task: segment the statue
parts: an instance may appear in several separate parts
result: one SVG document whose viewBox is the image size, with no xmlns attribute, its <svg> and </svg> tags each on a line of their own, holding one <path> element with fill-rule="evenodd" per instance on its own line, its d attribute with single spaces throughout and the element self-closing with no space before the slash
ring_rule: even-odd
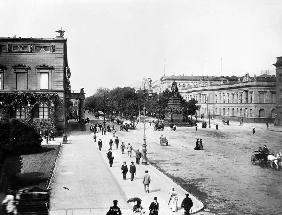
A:
<svg viewBox="0 0 282 215">
<path fill-rule="evenodd" d="M 176 81 L 174 80 L 172 84 L 171 89 L 172 92 L 174 97 L 176 97 L 178 92 L 178 89 Z"/>
</svg>

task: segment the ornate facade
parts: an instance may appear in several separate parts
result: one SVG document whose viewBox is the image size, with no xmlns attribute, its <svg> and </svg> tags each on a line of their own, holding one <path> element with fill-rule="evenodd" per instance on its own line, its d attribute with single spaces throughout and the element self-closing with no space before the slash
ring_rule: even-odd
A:
<svg viewBox="0 0 282 215">
<path fill-rule="evenodd" d="M 30 120 L 41 125 L 48 124 L 52 129 L 52 125 L 60 133 L 64 131 L 66 120 L 65 102 L 66 94 L 70 94 L 70 70 L 68 66 L 67 53 L 67 39 L 60 37 L 48 39 L 38 38 L 0 38 L 0 118 L 16 118 L 26 120 Z"/>
<path fill-rule="evenodd" d="M 242 120 L 245 122 L 260 122 L 273 121 L 277 112 L 276 101 L 275 76 L 264 75 L 256 77 L 250 77 L 248 74 L 238 80 L 237 83 L 233 83 L 211 86 L 192 88 L 184 92 L 182 90 L 181 94 L 187 101 L 193 98 L 198 101 L 198 105 L 201 107 L 197 115 L 206 117 L 209 116 L 217 118 L 222 118 L 236 120 Z"/>
</svg>

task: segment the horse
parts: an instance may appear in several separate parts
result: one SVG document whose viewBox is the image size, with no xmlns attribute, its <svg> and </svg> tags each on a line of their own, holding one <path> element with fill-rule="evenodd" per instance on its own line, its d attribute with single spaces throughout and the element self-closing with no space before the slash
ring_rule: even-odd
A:
<svg viewBox="0 0 282 215">
<path fill-rule="evenodd" d="M 282 153 L 280 152 L 276 154 L 276 156 L 273 155 L 275 154 L 270 154 L 267 156 L 267 160 L 271 168 L 278 170 L 279 170 L 279 169 L 282 165 Z"/>
</svg>

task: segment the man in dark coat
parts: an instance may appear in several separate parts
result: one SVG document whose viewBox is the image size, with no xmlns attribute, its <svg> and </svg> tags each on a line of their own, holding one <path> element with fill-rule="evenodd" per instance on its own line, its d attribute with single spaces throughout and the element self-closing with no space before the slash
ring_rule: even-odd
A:
<svg viewBox="0 0 282 215">
<path fill-rule="evenodd" d="M 130 168 L 129 172 L 131 173 L 131 181 L 135 180 L 134 179 L 134 175 L 136 174 L 136 165 L 135 167 L 134 162 L 131 162 Z"/>
<path fill-rule="evenodd" d="M 140 160 L 142 155 L 140 151 L 139 152 L 139 148 L 136 152 L 136 164 L 140 164 Z"/>
<path fill-rule="evenodd" d="M 125 161 L 121 167 L 122 172 L 123 176 L 123 180 L 126 180 L 126 175 L 128 171 L 128 168 Z"/>
<path fill-rule="evenodd" d="M 118 201 L 116 200 L 113 201 L 113 207 L 112 205 L 106 215 L 122 215 L 122 213 L 120 209 L 117 205 Z"/>
<path fill-rule="evenodd" d="M 110 148 L 107 154 L 107 159 L 108 157 L 110 167 L 112 167 L 113 162 L 114 158 L 112 154 L 112 150 L 111 152 Z"/>
<path fill-rule="evenodd" d="M 113 141 L 114 140 L 110 139 L 109 144 L 111 151 L 112 149 Z"/>
<path fill-rule="evenodd" d="M 116 149 L 118 149 L 119 143 L 119 138 L 117 136 L 115 139 Z"/>
<path fill-rule="evenodd" d="M 182 202 L 181 207 L 184 208 L 184 215 L 190 215 L 190 209 L 192 208 L 193 204 L 193 202 L 189 196 L 189 194 L 187 193 L 185 198 L 184 198 Z"/>
<path fill-rule="evenodd" d="M 158 215 L 159 208 L 159 204 L 157 200 L 157 197 L 154 197 L 154 201 L 150 204 L 149 209 L 150 213 L 149 211 L 149 215 Z"/>
<path fill-rule="evenodd" d="M 99 139 L 98 144 L 99 149 L 101 152 L 102 145 L 102 141 L 103 140 Z"/>
</svg>

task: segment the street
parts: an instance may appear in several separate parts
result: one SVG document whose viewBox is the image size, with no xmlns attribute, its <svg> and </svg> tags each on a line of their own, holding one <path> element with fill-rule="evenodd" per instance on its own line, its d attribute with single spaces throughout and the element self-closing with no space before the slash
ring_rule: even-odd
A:
<svg viewBox="0 0 282 215">
<path fill-rule="evenodd" d="M 281 203 L 282 195 L 282 171 L 276 171 L 272 169 L 251 165 L 250 158 L 253 151 L 265 144 L 274 152 L 281 151 L 281 132 L 276 132 L 267 130 L 261 125 L 256 129 L 256 133 L 253 136 L 251 125 L 238 126 L 235 122 L 229 126 L 220 125 L 219 130 L 215 130 L 215 126 L 205 129 L 199 128 L 197 132 L 194 128 L 179 128 L 174 132 L 167 128 L 163 131 L 154 131 L 152 126 L 146 125 L 146 131 L 148 155 L 149 160 L 156 166 L 164 172 L 176 180 L 180 185 L 203 201 L 207 209 L 214 213 L 221 214 L 268 214 L 277 215 L 282 213 L 282 207 Z M 138 130 L 131 130 L 128 132 L 120 132 L 120 137 L 131 143 L 136 148 L 140 148 L 143 140 L 143 124 L 138 124 Z M 195 147 L 196 138 L 203 138 L 204 151 L 196 151 L 192 149 Z M 169 146 L 159 146 L 159 138 L 162 133 L 168 138 Z"/>
</svg>

